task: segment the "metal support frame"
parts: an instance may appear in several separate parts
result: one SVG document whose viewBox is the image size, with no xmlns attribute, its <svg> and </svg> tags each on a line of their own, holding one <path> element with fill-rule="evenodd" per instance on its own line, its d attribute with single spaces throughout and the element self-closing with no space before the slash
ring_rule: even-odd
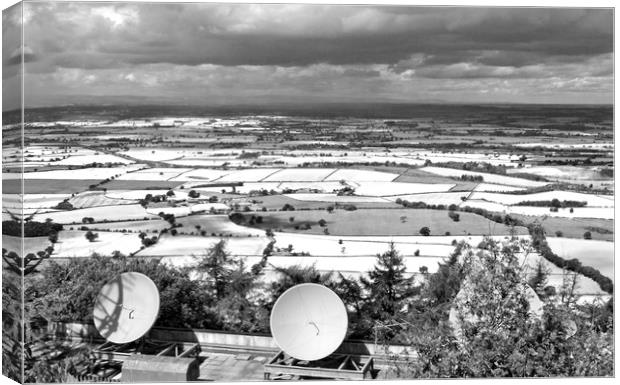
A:
<svg viewBox="0 0 620 385">
<path fill-rule="evenodd" d="M 301 361 L 287 355 L 281 350 L 264 365 L 264 380 L 270 380 L 272 376 L 290 376 L 355 380 L 362 380 L 372 376 L 374 368 L 374 362 L 373 357 L 368 357 L 339 354 L 334 354 L 320 361 Z"/>
</svg>

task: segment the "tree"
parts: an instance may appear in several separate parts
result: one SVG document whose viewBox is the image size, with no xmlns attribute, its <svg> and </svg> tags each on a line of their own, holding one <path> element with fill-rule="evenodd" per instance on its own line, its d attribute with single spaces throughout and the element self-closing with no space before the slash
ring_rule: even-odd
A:
<svg viewBox="0 0 620 385">
<path fill-rule="evenodd" d="M 541 257 L 537 262 L 535 269 L 528 279 L 528 283 L 534 290 L 541 297 L 545 296 L 545 289 L 547 285 L 548 280 L 548 276 L 550 272 L 550 269 L 546 267 Z"/>
<path fill-rule="evenodd" d="M 192 198 L 198 198 L 200 195 L 200 193 L 199 193 L 194 190 L 190 190 L 188 194 L 189 197 Z"/>
<path fill-rule="evenodd" d="M 586 231 L 585 233 L 584 231 L 583 237 L 584 239 L 588 240 L 592 239 L 592 235 L 590 231 Z"/>
<path fill-rule="evenodd" d="M 320 219 L 318 222 L 319 226 L 321 227 L 325 227 L 327 223 L 327 221 L 323 219 Z"/>
<path fill-rule="evenodd" d="M 553 302 L 547 303 L 540 317 L 533 315 L 526 299 L 524 278 L 518 254 L 523 252 L 523 244 L 516 241 L 503 245 L 488 239 L 484 250 L 477 250 L 465 245 L 461 257 L 453 262 L 463 273 L 461 290 L 464 294 L 456 300 L 451 300 L 461 322 L 459 338 L 455 340 L 453 332 L 442 320 L 448 309 L 444 307 L 427 307 L 423 314 L 426 318 L 423 323 L 417 312 L 408 313 L 407 329 L 400 337 L 407 339 L 418 354 L 416 361 L 401 369 L 407 376 L 420 377 L 509 377 L 599 375 L 612 372 L 612 336 L 608 333 L 596 332 L 590 320 L 564 305 Z M 568 327 L 567 319 L 573 319 L 577 322 L 579 333 L 567 339 Z M 436 311 L 443 312 L 443 316 L 434 319 L 429 315 Z"/>
<path fill-rule="evenodd" d="M 85 237 L 89 242 L 93 242 L 98 238 L 98 234 L 93 232 L 89 230 L 89 231 L 86 232 Z"/>
<path fill-rule="evenodd" d="M 383 321 L 391 319 L 401 311 L 406 300 L 413 292 L 413 278 L 404 276 L 406 269 L 403 259 L 395 248 L 393 243 L 390 243 L 389 249 L 385 253 L 377 255 L 376 263 L 373 270 L 368 273 L 368 278 L 360 278 L 363 287 L 368 294 L 367 311 L 372 319 L 380 319 Z"/>
<path fill-rule="evenodd" d="M 196 267 L 197 271 L 205 273 L 209 289 L 217 299 L 222 299 L 226 292 L 226 286 L 233 271 L 237 270 L 241 264 L 240 260 L 231 256 L 226 249 L 226 241 L 221 240 L 210 248 L 202 255 Z"/>
<path fill-rule="evenodd" d="M 429 236 L 430 234 L 430 230 L 429 228 L 425 226 L 426 227 L 422 227 L 419 231 L 420 234 L 424 236 Z"/>
<path fill-rule="evenodd" d="M 332 214 L 334 210 L 334 206 L 330 205 L 331 206 L 328 206 L 326 210 L 327 210 L 327 212 L 331 214 L 331 212 Z"/>
<path fill-rule="evenodd" d="M 48 240 L 53 244 L 57 243 L 58 239 L 58 232 L 54 231 L 50 232 L 50 233 L 48 237 Z"/>
</svg>

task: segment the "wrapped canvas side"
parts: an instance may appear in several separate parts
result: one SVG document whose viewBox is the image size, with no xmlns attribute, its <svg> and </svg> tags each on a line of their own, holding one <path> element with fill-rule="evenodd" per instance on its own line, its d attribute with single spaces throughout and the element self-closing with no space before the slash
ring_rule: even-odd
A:
<svg viewBox="0 0 620 385">
<path fill-rule="evenodd" d="M 23 223 L 23 157 L 24 153 L 23 130 L 23 64 L 24 60 L 23 39 L 23 11 L 22 2 L 3 10 L 3 33 L 2 43 L 3 47 L 2 120 L 2 165 L 3 169 L 2 200 L 2 254 L 3 258 L 2 265 L 2 375 L 19 382 L 24 382 L 24 366 L 26 349 L 23 343 L 25 341 L 23 288 L 26 263 L 24 252 Z"/>
</svg>

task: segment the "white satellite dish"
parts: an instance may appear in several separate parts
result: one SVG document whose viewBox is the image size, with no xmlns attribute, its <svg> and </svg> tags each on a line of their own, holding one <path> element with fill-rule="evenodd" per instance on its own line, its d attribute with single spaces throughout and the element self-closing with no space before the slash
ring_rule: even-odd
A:
<svg viewBox="0 0 620 385">
<path fill-rule="evenodd" d="M 159 292 L 152 280 L 143 274 L 134 272 L 129 272 L 121 274 L 103 286 L 99 293 L 94 306 L 93 315 L 95 326 L 101 335 L 108 341 L 119 344 L 132 342 L 143 336 L 153 325 L 157 317 L 160 303 Z"/>
<path fill-rule="evenodd" d="M 276 344 L 287 354 L 300 360 L 312 361 L 321 359 L 330 355 L 340 346 L 346 335 L 348 324 L 348 318 L 345 306 L 336 293 L 322 285 L 310 283 L 296 285 L 289 289 L 278 298 L 271 313 L 270 322 L 271 331 Z"/>
</svg>

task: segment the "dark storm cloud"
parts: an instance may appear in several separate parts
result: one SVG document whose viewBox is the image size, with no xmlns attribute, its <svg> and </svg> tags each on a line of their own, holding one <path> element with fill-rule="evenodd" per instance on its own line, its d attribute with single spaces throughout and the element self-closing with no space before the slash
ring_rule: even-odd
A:
<svg viewBox="0 0 620 385">
<path fill-rule="evenodd" d="M 265 65 L 298 66 L 316 63 L 345 64 L 393 64 L 417 53 L 432 55 L 432 65 L 441 62 L 447 64 L 477 60 L 479 51 L 507 51 L 521 65 L 544 62 L 549 55 L 593 55 L 612 52 L 612 14 L 609 10 L 545 9 L 508 9 L 314 6 L 174 4 L 148 4 L 110 5 L 108 11 L 93 12 L 94 4 L 58 4 L 54 6 L 32 4 L 28 43 L 51 55 L 50 64 L 66 67 L 93 68 L 152 63 L 167 63 L 185 65 L 209 64 L 230 65 Z M 492 58 L 486 58 L 485 64 L 491 64 Z M 502 54 L 497 54 L 495 60 L 501 60 Z"/>
<path fill-rule="evenodd" d="M 144 97 L 187 102 L 275 100 L 275 96 L 285 101 L 374 99 L 411 101 L 432 98 L 445 100 L 530 101 L 542 94 L 546 100 L 569 101 L 609 101 L 613 95 L 613 14 L 612 9 L 424 7 L 303 5 L 299 4 L 111 3 L 49 2 L 24 2 L 25 44 L 25 88 L 32 104 L 41 104 L 58 99 L 60 103 L 126 94 L 129 101 Z M 19 46 L 8 44 L 5 36 L 3 47 L 3 78 L 13 81 L 18 73 L 15 51 Z M 3 13 L 3 32 L 15 38 L 19 19 Z M 579 86 L 590 93 L 583 97 L 576 92 Z"/>
</svg>

